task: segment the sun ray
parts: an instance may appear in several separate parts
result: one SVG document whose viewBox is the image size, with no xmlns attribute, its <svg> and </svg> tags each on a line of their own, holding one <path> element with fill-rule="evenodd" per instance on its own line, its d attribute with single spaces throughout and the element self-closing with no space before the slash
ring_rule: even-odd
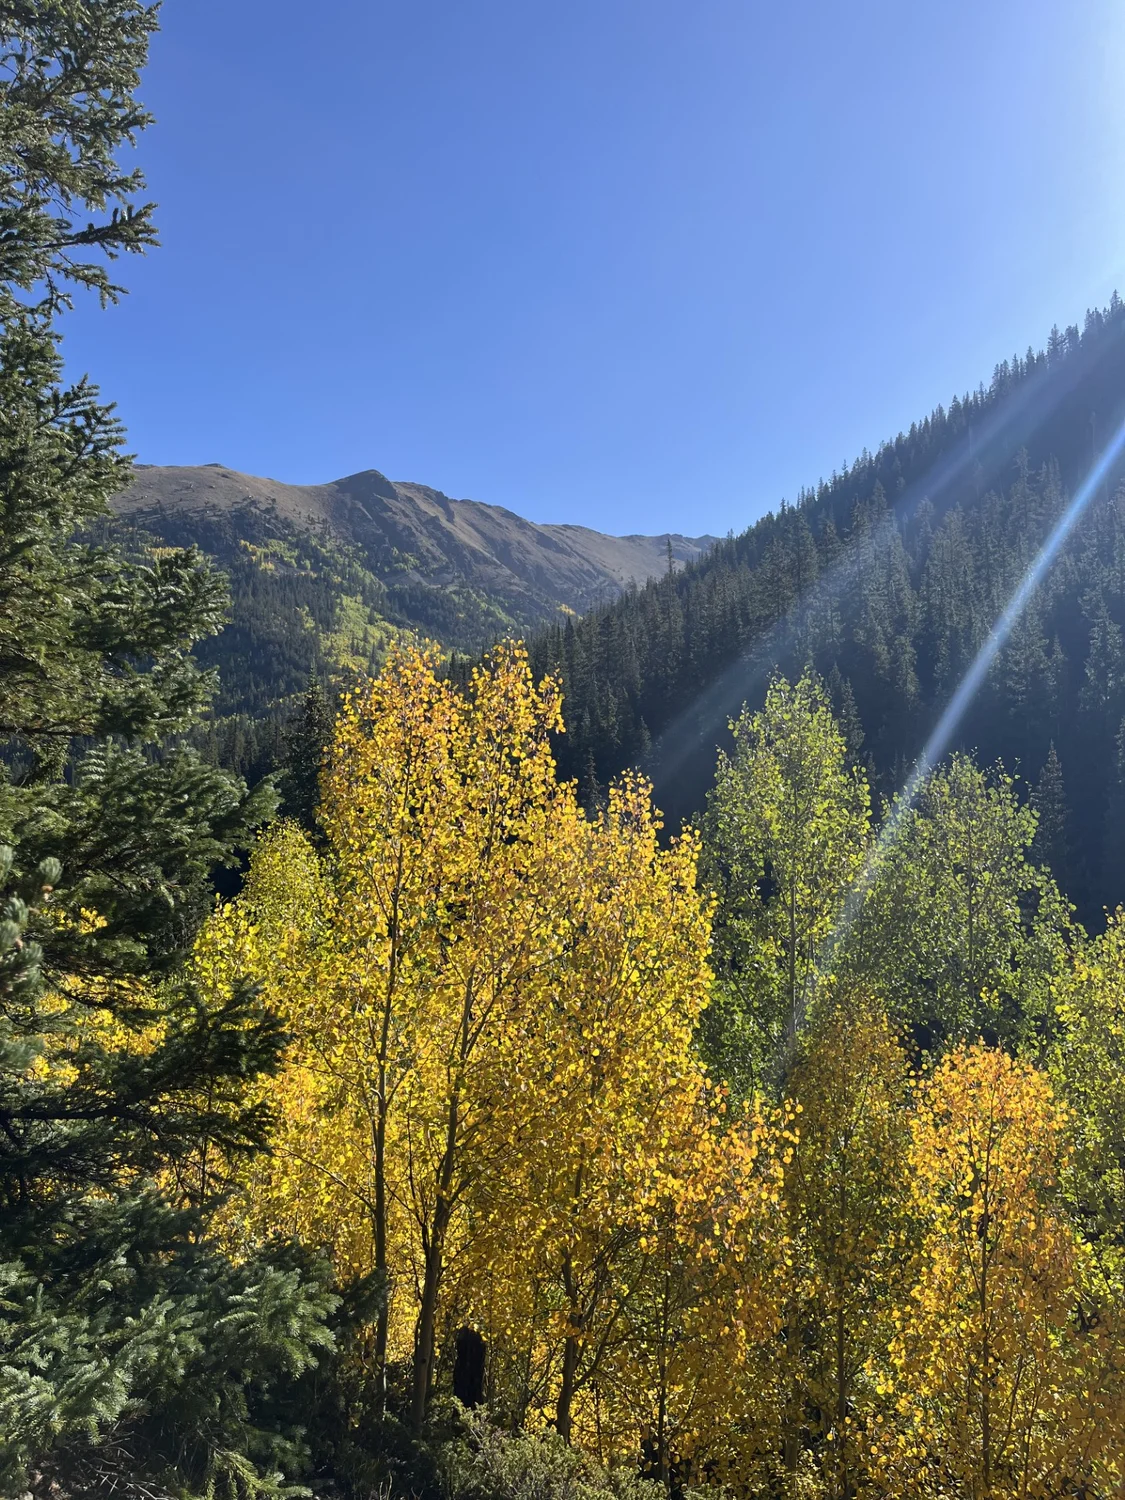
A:
<svg viewBox="0 0 1125 1500">
<path fill-rule="evenodd" d="M 653 747 L 648 765 L 658 797 L 682 772 L 687 761 L 704 746 L 715 743 L 727 722 L 759 691 L 796 643 L 810 618 L 839 601 L 860 578 L 861 559 L 849 547 L 833 567 L 827 569 L 772 628 L 758 638 L 664 729 Z M 944 457 L 900 496 L 874 531 L 870 545 L 877 553 L 884 550 L 925 499 L 938 503 L 966 476 L 976 471 L 985 485 L 995 481 L 1016 452 L 1050 416 L 1078 382 L 1080 372 L 1077 360 L 1063 371 L 1038 369 Z"/>
<path fill-rule="evenodd" d="M 848 895 L 841 916 L 827 942 L 823 958 L 830 962 L 832 955 L 850 931 L 870 889 L 881 858 L 893 844 L 928 775 L 947 752 L 958 727 L 1027 604 L 1089 504 L 1125 450 L 1125 424 L 1124 420 L 1093 464 L 1018 585 L 947 704 L 889 812 L 861 872 Z"/>
</svg>

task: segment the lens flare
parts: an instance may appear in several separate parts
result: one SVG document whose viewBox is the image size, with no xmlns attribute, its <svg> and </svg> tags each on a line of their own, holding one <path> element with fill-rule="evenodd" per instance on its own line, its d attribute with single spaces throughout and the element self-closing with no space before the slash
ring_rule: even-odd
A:
<svg viewBox="0 0 1125 1500">
<path fill-rule="evenodd" d="M 961 720 L 1027 604 L 1090 501 L 1125 450 L 1125 424 L 1124 420 L 1084 479 L 1009 600 L 940 717 L 882 827 L 860 875 L 850 891 L 841 916 L 823 951 L 828 959 L 851 929 L 867 894 L 882 855 L 892 845 L 927 776 L 944 755 Z"/>
<path fill-rule="evenodd" d="M 1061 369 L 1039 368 L 996 405 L 976 428 L 969 429 L 963 441 L 902 494 L 872 532 L 864 556 L 850 546 L 777 623 L 734 661 L 660 734 L 647 764 L 658 795 L 675 781 L 689 759 L 701 749 L 714 745 L 725 724 L 765 682 L 788 650 L 799 643 L 801 634 L 816 614 L 836 605 L 859 578 L 864 565 L 890 545 L 902 525 L 926 498 L 936 502 L 971 475 L 980 483 L 991 484 L 1011 462 L 1011 455 L 1026 441 L 1079 382 L 1084 364 L 1074 357 Z"/>
</svg>

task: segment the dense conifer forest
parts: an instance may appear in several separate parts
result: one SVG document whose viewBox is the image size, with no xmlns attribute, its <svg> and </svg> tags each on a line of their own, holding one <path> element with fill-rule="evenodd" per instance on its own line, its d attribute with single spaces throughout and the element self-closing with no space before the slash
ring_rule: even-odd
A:
<svg viewBox="0 0 1125 1500">
<path fill-rule="evenodd" d="M 1125 402 L 1120 304 L 998 371 L 993 383 L 689 567 L 531 642 L 503 641 L 472 664 L 400 635 L 335 682 L 288 680 L 299 710 L 270 729 L 279 778 L 247 786 L 208 715 L 221 687 L 195 657 L 227 622 L 227 585 L 195 546 L 151 545 L 110 509 L 130 471 L 118 415 L 88 380 L 67 381 L 59 349 L 73 293 L 118 299 L 114 262 L 155 245 L 153 210 L 117 156 L 150 121 L 135 97 L 158 12 L 134 0 L 0 4 L 0 1275 L 0 1496 L 47 1500 L 1072 1500 L 1111 1500 L 1125 1485 L 1125 910 L 1080 921 L 1113 892 L 1122 781 L 1120 496 L 1112 472 L 1014 629 L 953 745 L 904 785 L 908 766 Z"/>
<path fill-rule="evenodd" d="M 645 764 L 673 821 L 698 810 L 713 772 L 714 750 L 743 701 L 760 704 L 771 672 L 813 665 L 828 685 L 852 747 L 882 796 L 893 796 L 941 711 L 1078 484 L 1125 414 L 1125 309 L 1116 295 L 1108 309 L 1088 313 L 1083 328 L 1053 329 L 1046 349 L 1003 361 L 986 388 L 951 403 L 805 493 L 678 573 L 534 639 L 534 667 L 558 673 L 565 689 L 567 734 L 559 749 L 563 769 L 596 789 L 627 764 Z M 1116 490 L 1120 468 L 1106 482 L 1026 611 L 961 728 L 958 742 L 987 764 L 999 759 L 1053 807 L 1048 856 L 1088 919 L 1125 895 L 1120 812 L 1125 794 L 1124 497 Z"/>
</svg>

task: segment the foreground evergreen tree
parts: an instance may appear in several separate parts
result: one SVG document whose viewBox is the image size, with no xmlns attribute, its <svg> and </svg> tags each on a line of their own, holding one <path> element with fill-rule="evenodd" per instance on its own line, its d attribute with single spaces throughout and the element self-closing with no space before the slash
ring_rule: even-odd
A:
<svg viewBox="0 0 1125 1500">
<path fill-rule="evenodd" d="M 192 643 L 221 625 L 224 591 L 195 552 L 171 552 L 139 562 L 86 538 L 128 473 L 119 423 L 88 382 L 63 383 L 55 325 L 74 286 L 116 299 L 108 262 L 154 242 L 150 206 L 136 202 L 142 182 L 115 162 L 148 119 L 134 97 L 156 9 L 130 0 L 0 3 L 0 895 L 0 1493 L 48 1494 L 273 1493 L 299 1462 L 295 1428 L 269 1409 L 322 1343 L 331 1300 L 322 1278 L 287 1250 L 232 1264 L 208 1245 L 205 1218 L 225 1184 L 198 1164 L 210 1153 L 230 1162 L 263 1146 L 268 1117 L 246 1101 L 247 1081 L 276 1064 L 283 1035 L 246 985 L 205 1006 L 175 972 L 209 903 L 210 877 L 271 811 L 269 789 L 256 793 L 167 739 L 193 725 L 211 691 L 189 654 Z"/>
</svg>

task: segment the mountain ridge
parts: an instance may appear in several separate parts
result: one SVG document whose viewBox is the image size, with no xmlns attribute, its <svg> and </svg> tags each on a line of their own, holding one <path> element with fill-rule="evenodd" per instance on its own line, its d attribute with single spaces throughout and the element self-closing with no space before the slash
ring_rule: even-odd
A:
<svg viewBox="0 0 1125 1500">
<path fill-rule="evenodd" d="M 718 539 L 711 536 L 689 537 L 677 533 L 612 535 L 570 523 L 533 523 L 512 510 L 469 499 L 455 499 L 432 487 L 413 481 L 393 481 L 374 468 L 316 485 L 296 485 L 242 473 L 219 463 L 200 466 L 136 465 L 134 482 L 114 502 L 119 515 L 134 517 L 166 513 L 233 512 L 246 505 L 275 513 L 292 526 L 326 528 L 336 540 L 360 548 L 377 576 L 399 576 L 444 587 L 453 584 L 478 585 L 518 604 L 522 595 L 532 616 L 548 616 L 551 604 L 580 612 L 634 582 L 641 584 L 666 569 L 669 543 L 674 563 L 681 564 L 702 555 Z"/>
<path fill-rule="evenodd" d="M 213 464 L 202 466 L 136 465 L 132 483 L 112 501 L 117 522 L 138 554 L 163 546 L 198 546 L 230 578 L 231 619 L 218 636 L 199 642 L 194 653 L 204 666 L 218 670 L 217 719 L 237 718 L 243 749 L 216 751 L 253 776 L 264 763 L 253 748 L 264 732 L 250 720 L 280 722 L 311 677 L 340 684 L 357 671 L 377 669 L 393 637 L 402 632 L 433 639 L 448 651 L 474 656 L 500 637 L 529 637 L 552 620 L 569 619 L 669 571 L 699 559 L 716 539 L 665 535 L 612 537 L 581 526 L 535 524 L 504 508 L 449 497 L 422 483 L 395 483 L 373 469 L 320 485 L 294 486 Z"/>
</svg>

